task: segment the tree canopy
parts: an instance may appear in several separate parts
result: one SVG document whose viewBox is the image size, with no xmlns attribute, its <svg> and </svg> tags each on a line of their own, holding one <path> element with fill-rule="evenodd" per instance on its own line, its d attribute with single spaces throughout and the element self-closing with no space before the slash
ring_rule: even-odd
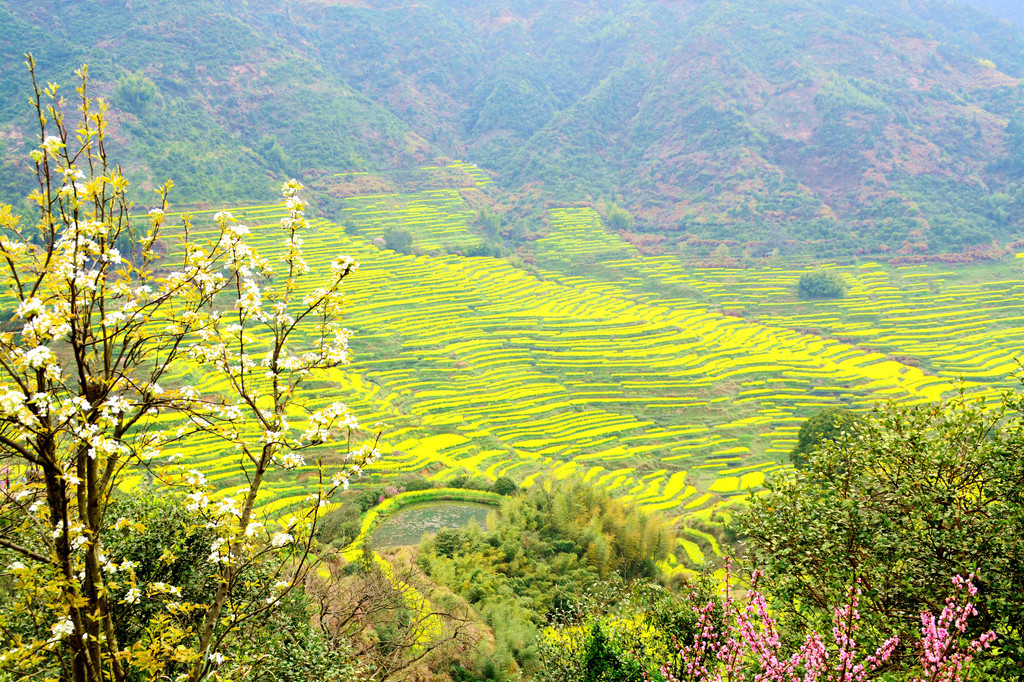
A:
<svg viewBox="0 0 1024 682">
<path fill-rule="evenodd" d="M 825 408 L 802 424 L 798 434 L 798 441 L 791 452 L 790 457 L 794 464 L 800 466 L 804 465 L 810 452 L 828 440 L 834 440 L 841 437 L 844 432 L 852 431 L 861 420 L 856 414 L 847 409 L 833 406 Z"/>
<path fill-rule="evenodd" d="M 70 113 L 56 83 L 33 89 L 39 145 L 29 154 L 36 174 L 35 219 L 16 216 L 9 206 L 0 206 L 0 283 L 16 306 L 0 338 L 0 469 L 6 473 L 0 504 L 0 565 L 7 567 L 0 580 L 0 662 L 20 679 L 57 679 L 100 682 L 169 677 L 194 681 L 251 668 L 252 658 L 264 656 L 241 627 L 270 622 L 309 569 L 313 532 L 322 503 L 377 455 L 373 440 L 362 440 L 355 417 L 339 401 L 296 415 L 303 399 L 295 389 L 310 376 L 348 363 L 348 331 L 340 326 L 341 283 L 357 266 L 349 257 L 338 256 L 328 273 L 315 273 L 317 288 L 306 294 L 301 233 L 308 227 L 299 183 L 290 180 L 281 188 L 288 213 L 280 226 L 286 247 L 272 263 L 245 244 L 249 229 L 224 211 L 214 215 L 211 241 L 195 239 L 191 218 L 167 225 L 169 183 L 159 190 L 160 206 L 139 217 L 127 196 L 128 182 L 106 154 L 106 106 L 87 95 L 88 70 L 80 69 L 76 113 Z M 308 502 L 292 515 L 280 520 L 262 515 L 257 500 L 267 473 L 304 466 L 307 452 L 342 432 L 363 443 L 333 472 L 309 487 Z M 235 474 L 242 487 L 217 496 L 204 476 L 181 462 L 179 447 L 198 436 L 237 454 Z M 188 518 L 184 529 L 158 528 L 181 515 L 155 519 L 150 508 L 113 503 L 131 473 L 182 495 Z M 205 394 L 185 380 L 199 363 L 223 390 Z M 177 559 L 203 557 L 198 575 Z M 35 62 L 27 61 L 35 83 Z"/>
<path fill-rule="evenodd" d="M 800 275 L 797 286 L 797 293 L 801 298 L 813 299 L 841 298 L 845 293 L 845 284 L 839 274 L 823 270 L 817 270 Z"/>
<path fill-rule="evenodd" d="M 741 523 L 754 566 L 764 570 L 775 606 L 790 626 L 826 628 L 832 616 L 829 604 L 838 603 L 842 591 L 859 579 L 863 593 L 860 609 L 867 629 L 877 640 L 895 631 L 906 641 L 919 625 L 918 612 L 939 607 L 950 588 L 951 576 L 973 574 L 979 591 L 973 601 L 979 612 L 976 628 L 994 630 L 999 638 L 985 666 L 1001 675 L 1024 665 L 1024 474 L 1024 395 L 1008 395 L 995 407 L 962 395 L 945 402 L 920 407 L 885 405 L 856 429 L 824 439 L 806 454 L 808 464 L 792 478 L 775 480 L 766 495 L 753 497 Z M 898 653 L 894 661 L 907 660 Z"/>
</svg>

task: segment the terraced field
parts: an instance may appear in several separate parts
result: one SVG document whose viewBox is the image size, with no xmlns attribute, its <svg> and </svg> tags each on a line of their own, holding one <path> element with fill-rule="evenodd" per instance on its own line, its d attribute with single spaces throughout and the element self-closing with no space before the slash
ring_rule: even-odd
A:
<svg viewBox="0 0 1024 682">
<path fill-rule="evenodd" d="M 412 193 L 365 195 L 349 198 L 339 220 L 358 224 L 360 234 L 370 240 L 384 236 L 387 230 L 401 228 L 411 233 L 418 248 L 429 250 L 472 244 L 480 240 L 467 227 L 476 212 L 465 203 L 459 189 L 443 188 Z M 485 173 L 473 164 L 457 161 L 445 167 L 426 167 L 419 169 L 423 175 L 444 170 L 461 172 L 476 189 L 486 187 L 493 182 Z"/>
<path fill-rule="evenodd" d="M 342 398 L 365 423 L 384 422 L 383 459 L 370 474 L 377 483 L 416 471 L 443 482 L 463 470 L 493 479 L 505 474 L 528 486 L 577 474 L 653 512 L 719 521 L 731 503 L 781 469 L 803 419 L 831 404 L 863 410 L 884 399 L 921 403 L 941 397 L 962 377 L 973 391 L 994 392 L 1007 385 L 1024 343 L 1020 262 L 946 272 L 932 267 L 896 268 L 870 263 L 835 268 L 848 283 L 849 295 L 838 301 L 805 302 L 794 299 L 795 283 L 803 269 L 701 270 L 669 257 L 643 258 L 617 236 L 603 231 L 598 214 L 589 209 L 552 209 L 550 235 L 536 244 L 548 262 L 584 260 L 594 268 L 523 271 L 500 259 L 402 255 L 372 246 L 374 232 L 394 223 L 415 232 L 423 244 L 464 230 L 469 210 L 456 193 L 432 191 L 398 197 L 359 197 L 348 204 L 362 236 L 354 237 L 321 220 L 306 237 L 307 258 L 314 269 L 325 269 L 336 254 L 349 253 L 363 265 L 348 282 L 349 313 L 345 323 L 355 331 L 353 364 L 307 387 L 313 407 Z M 304 471 L 273 476 L 263 488 L 268 511 L 280 511 L 305 498 Z M 253 245 L 267 253 L 281 240 L 275 230 L 280 208 L 237 209 L 234 214 L 253 228 Z M 185 453 L 215 481 L 231 486 L 232 455 L 194 440 Z M 719 553 L 714 538 L 684 536 L 678 555 L 689 561 Z"/>
</svg>

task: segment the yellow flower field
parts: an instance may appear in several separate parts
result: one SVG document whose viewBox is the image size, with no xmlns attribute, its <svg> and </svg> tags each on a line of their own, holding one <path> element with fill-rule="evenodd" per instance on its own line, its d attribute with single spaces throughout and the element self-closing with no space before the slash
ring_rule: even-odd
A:
<svg viewBox="0 0 1024 682">
<path fill-rule="evenodd" d="M 526 485 L 577 474 L 648 509 L 680 516 L 707 513 L 782 471 L 802 420 L 825 406 L 865 409 L 876 401 L 927 402 L 948 393 L 962 377 L 970 390 L 992 392 L 1008 384 L 1024 341 L 1024 284 L 999 272 L 928 267 L 895 268 L 871 262 L 832 267 L 848 285 L 845 299 L 803 302 L 793 296 L 802 267 L 696 268 L 673 256 L 643 257 L 617 235 L 607 232 L 592 208 L 552 209 L 548 214 L 548 235 L 535 243 L 542 264 L 580 260 L 622 277 L 598 280 L 579 268 L 540 270 L 539 276 L 500 259 L 439 255 L 411 256 L 377 248 L 371 241 L 390 226 L 407 228 L 426 249 L 475 239 L 467 223 L 474 213 L 457 190 L 434 190 L 412 194 L 346 199 L 345 217 L 358 225 L 356 237 L 321 219 L 305 237 L 308 262 L 321 270 L 339 253 L 351 254 L 362 266 L 347 282 L 349 303 L 346 324 L 354 330 L 352 366 L 308 384 L 312 406 L 342 399 L 366 426 L 383 421 L 382 459 L 368 475 L 377 484 L 419 471 L 443 482 L 461 469 L 492 479 L 505 474 Z M 265 510 L 280 514 L 301 500 L 311 472 L 277 472 L 266 484 Z M 180 453 L 228 489 L 235 454 L 217 451 L 215 444 L 192 441 Z M 266 254 L 282 241 L 274 226 L 284 212 L 276 207 L 235 209 L 234 214 L 253 229 L 252 243 Z M 217 391 L 196 371 L 191 378 L 201 391 Z M 318 453 L 328 459 L 345 444 L 325 444 Z"/>
</svg>

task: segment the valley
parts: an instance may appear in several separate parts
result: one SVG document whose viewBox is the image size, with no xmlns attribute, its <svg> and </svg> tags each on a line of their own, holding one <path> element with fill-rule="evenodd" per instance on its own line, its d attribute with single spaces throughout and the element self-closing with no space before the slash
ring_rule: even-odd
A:
<svg viewBox="0 0 1024 682">
<path fill-rule="evenodd" d="M 813 265 L 782 261 L 745 268 L 706 268 L 672 255 L 644 256 L 604 226 L 600 214 L 589 208 L 551 208 L 548 213 L 548 235 L 535 241 L 536 266 L 515 267 L 500 257 L 464 257 L 441 249 L 469 248 L 483 238 L 472 224 L 474 212 L 454 188 L 346 199 L 343 215 L 358 237 L 320 218 L 305 237 L 309 265 L 323 270 L 339 252 L 353 256 L 362 265 L 346 286 L 349 310 L 344 323 L 354 331 L 352 365 L 308 385 L 310 409 L 342 398 L 366 426 L 380 423 L 382 459 L 358 485 L 381 487 L 421 476 L 439 486 L 460 474 L 492 481 L 503 475 L 527 487 L 577 476 L 646 511 L 666 514 L 684 526 L 720 534 L 733 509 L 770 477 L 791 471 L 788 456 L 802 422 L 825 407 L 838 406 L 867 414 L 879 402 L 926 404 L 952 395 L 961 384 L 968 393 L 993 397 L 1012 386 L 1024 337 L 1024 289 L 1019 258 L 971 266 L 891 265 L 869 260 L 823 265 L 843 278 L 848 290 L 842 299 L 807 301 L 796 297 L 796 280 Z M 261 491 L 265 512 L 280 514 L 305 500 L 304 472 L 275 472 Z M 235 218 L 251 227 L 253 246 L 263 253 L 275 249 L 280 208 L 232 208 Z M 234 459 L 196 438 L 183 451 L 213 482 L 235 470 Z M 421 254 L 403 254 L 373 244 L 389 229 L 407 229 Z M 699 552 L 678 551 L 679 567 L 697 568 Z M 324 462 L 341 443 L 322 447 Z M 199 379 L 200 391 L 218 390 Z"/>
</svg>

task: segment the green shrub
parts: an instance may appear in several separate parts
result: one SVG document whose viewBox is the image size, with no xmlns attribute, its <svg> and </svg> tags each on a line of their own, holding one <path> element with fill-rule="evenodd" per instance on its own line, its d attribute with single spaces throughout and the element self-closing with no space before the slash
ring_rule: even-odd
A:
<svg viewBox="0 0 1024 682">
<path fill-rule="evenodd" d="M 607 209 L 607 214 L 605 218 L 606 225 L 609 229 L 618 231 L 627 230 L 633 227 L 634 222 L 633 218 L 629 212 L 614 204 L 610 204 Z"/>
<path fill-rule="evenodd" d="M 414 239 L 412 233 L 405 229 L 399 228 L 389 228 L 385 230 L 383 237 L 387 248 L 397 252 L 406 254 L 411 253 Z"/>
<path fill-rule="evenodd" d="M 799 431 L 797 444 L 790 453 L 790 457 L 793 463 L 798 466 L 804 466 L 810 453 L 825 442 L 837 439 L 844 431 L 851 432 L 861 420 L 858 416 L 849 410 L 839 407 L 829 407 L 824 409 L 804 422 Z"/>
<path fill-rule="evenodd" d="M 152 106 L 159 98 L 159 92 L 157 87 L 151 79 L 140 73 L 129 73 L 120 78 L 114 94 L 114 100 L 118 106 L 138 114 L 142 114 Z"/>
<path fill-rule="evenodd" d="M 434 547 L 437 555 L 452 558 L 461 548 L 465 540 L 465 533 L 459 529 L 447 528 L 443 528 L 436 533 L 434 540 Z"/>
<path fill-rule="evenodd" d="M 404 488 L 408 492 L 427 490 L 432 490 L 434 487 L 432 482 L 423 478 L 416 478 L 408 481 L 403 484 Z"/>
<path fill-rule="evenodd" d="M 801 298 L 810 299 L 818 299 L 841 298 L 845 293 L 845 285 L 839 274 L 829 271 L 818 270 L 802 274 L 798 281 L 797 292 Z"/>
<path fill-rule="evenodd" d="M 517 491 L 518 487 L 514 481 L 504 476 L 497 479 L 491 487 L 491 491 L 500 495 L 509 495 Z"/>
</svg>

